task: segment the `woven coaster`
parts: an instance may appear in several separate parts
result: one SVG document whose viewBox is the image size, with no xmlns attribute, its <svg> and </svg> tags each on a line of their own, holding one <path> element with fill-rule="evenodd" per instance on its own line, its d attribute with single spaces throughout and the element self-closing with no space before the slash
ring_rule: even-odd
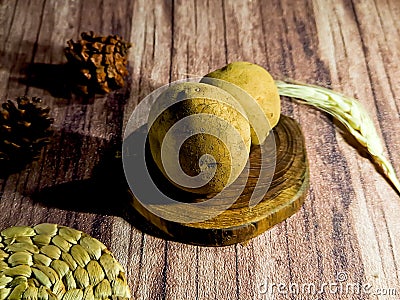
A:
<svg viewBox="0 0 400 300">
<path fill-rule="evenodd" d="M 130 293 L 125 274 L 121 265 L 115 259 L 112 253 L 98 240 L 80 231 L 67 227 L 45 223 L 30 227 L 11 227 L 4 230 L 0 233 L 0 300 L 9 299 L 70 300 L 93 299 L 116 299 L 121 300 L 130 299 Z"/>
</svg>

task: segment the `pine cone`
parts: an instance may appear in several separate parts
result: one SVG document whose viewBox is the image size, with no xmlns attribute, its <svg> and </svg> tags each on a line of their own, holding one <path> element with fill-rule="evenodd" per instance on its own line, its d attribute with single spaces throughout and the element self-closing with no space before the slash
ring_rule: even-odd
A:
<svg viewBox="0 0 400 300">
<path fill-rule="evenodd" d="M 2 104 L 2 109 L 0 109 L 0 170 L 3 171 L 6 169 L 18 169 L 24 166 L 39 155 L 42 147 L 49 142 L 52 132 L 49 128 L 53 122 L 53 119 L 49 117 L 49 113 L 50 109 L 48 107 L 44 108 L 39 105 L 41 98 L 18 97 L 16 102 L 9 100 Z"/>
<path fill-rule="evenodd" d="M 124 86 L 124 77 L 128 75 L 127 64 L 127 56 L 128 50 L 132 45 L 128 42 L 124 41 L 120 36 L 116 35 L 103 37 L 104 36 L 96 36 L 92 31 L 81 33 L 82 39 L 75 42 L 72 40 L 67 41 L 68 47 L 65 48 L 65 54 L 74 72 L 78 72 L 77 84 L 79 89 L 85 94 L 93 94 L 97 92 L 104 92 L 106 93 Z"/>
</svg>

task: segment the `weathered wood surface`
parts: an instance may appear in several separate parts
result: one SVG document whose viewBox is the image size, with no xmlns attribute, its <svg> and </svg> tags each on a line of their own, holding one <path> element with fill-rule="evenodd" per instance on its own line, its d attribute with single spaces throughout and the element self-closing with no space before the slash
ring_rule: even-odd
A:
<svg viewBox="0 0 400 300">
<path fill-rule="evenodd" d="M 400 291 L 400 217 L 400 198 L 370 163 L 353 148 L 324 113 L 283 100 L 283 112 L 299 121 L 304 131 L 310 166 L 310 191 L 300 212 L 245 245 L 237 245 L 220 248 L 206 248 L 187 245 L 165 240 L 145 228 L 138 217 L 128 217 L 118 210 L 112 177 L 108 172 L 102 179 L 111 182 L 101 194 L 90 179 L 95 171 L 95 166 L 103 163 L 106 153 L 120 148 L 124 125 L 138 102 L 155 88 L 190 74 L 201 75 L 234 60 L 248 60 L 266 67 L 275 78 L 289 78 L 331 87 L 358 98 L 366 106 L 385 144 L 387 153 L 396 170 L 400 173 L 399 115 L 400 93 L 400 2 L 396 0 L 314 0 L 235 1 L 231 0 L 201 1 L 111 1 L 1 0 L 0 5 L 0 98 L 4 100 L 24 94 L 43 97 L 46 104 L 52 108 L 57 133 L 55 141 L 46 148 L 41 159 L 22 172 L 0 180 L 0 228 L 14 225 L 54 222 L 88 232 L 111 248 L 126 269 L 134 299 L 398 299 Z M 104 34 L 118 33 L 134 43 L 130 56 L 130 78 L 128 87 L 110 95 L 84 100 L 66 95 L 63 89 L 64 75 L 58 65 L 65 62 L 62 51 L 66 41 L 88 29 Z M 371 284 L 370 295 L 331 291 L 325 287 L 325 293 L 313 295 L 301 290 L 302 284 L 314 285 L 320 290 L 324 284 L 339 283 L 338 279 L 347 279 L 341 284 Z M 397 289 L 397 296 L 379 296 L 372 294 L 379 288 Z M 34 201 L 33 194 L 47 189 L 50 201 Z M 297 295 L 283 290 L 290 285 L 301 288 Z M 98 199 L 112 201 L 110 205 L 102 205 Z"/>
</svg>

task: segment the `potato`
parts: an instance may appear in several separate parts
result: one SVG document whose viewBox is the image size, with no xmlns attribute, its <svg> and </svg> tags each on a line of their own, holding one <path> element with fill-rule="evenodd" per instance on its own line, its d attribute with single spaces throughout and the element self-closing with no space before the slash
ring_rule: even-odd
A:
<svg viewBox="0 0 400 300">
<path fill-rule="evenodd" d="M 172 85 L 159 96 L 151 108 L 148 121 L 149 127 L 149 143 L 152 156 L 156 164 L 165 176 L 175 185 L 186 191 L 203 194 L 218 192 L 233 182 L 237 178 L 244 168 L 248 159 L 251 143 L 250 126 L 244 110 L 231 94 L 217 87 L 201 83 L 186 82 Z"/>
<path fill-rule="evenodd" d="M 233 62 L 220 69 L 214 71 L 206 75 L 201 82 L 203 82 L 214 85 L 226 90 L 234 96 L 244 109 L 252 126 L 251 131 L 252 144 L 259 144 L 263 143 L 269 132 L 279 121 L 281 107 L 280 102 L 280 97 L 277 88 L 271 75 L 265 69 L 258 65 L 247 62 Z M 269 123 L 265 126 L 265 119 L 259 114 L 259 110 L 263 111 Z M 261 106 L 257 108 L 254 102 L 250 100 L 248 94 Z M 232 85 L 224 83 L 223 81 L 234 84 Z M 259 128 L 252 128 L 257 125 Z M 234 86 L 235 84 L 239 89 Z M 212 79 L 218 79 L 213 81 Z M 257 132 L 259 136 L 255 133 Z"/>
</svg>

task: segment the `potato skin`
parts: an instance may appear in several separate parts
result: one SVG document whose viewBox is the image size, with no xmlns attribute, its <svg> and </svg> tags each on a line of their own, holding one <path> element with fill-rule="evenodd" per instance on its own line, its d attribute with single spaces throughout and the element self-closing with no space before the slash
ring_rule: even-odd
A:
<svg viewBox="0 0 400 300">
<path fill-rule="evenodd" d="M 249 62 L 233 62 L 220 69 L 218 69 L 206 75 L 205 77 L 218 79 L 226 81 L 238 86 L 245 91 L 257 101 L 264 113 L 270 124 L 269 129 L 275 127 L 278 122 L 280 117 L 281 107 L 280 98 L 278 90 L 272 77 L 263 67 Z M 252 140 L 253 144 L 259 144 L 266 138 L 264 137 L 259 142 L 252 128 Z M 245 103 L 239 99 L 237 99 L 245 110 L 251 123 L 251 114 L 247 111 Z M 218 87 L 224 88 L 224 86 L 217 84 Z"/>
<path fill-rule="evenodd" d="M 233 96 L 221 89 L 207 84 L 188 82 L 176 84 L 170 87 L 157 98 L 150 111 L 148 122 L 149 126 L 149 143 L 152 156 L 157 166 L 168 179 L 175 185 L 184 190 L 195 193 L 204 194 L 219 192 L 234 181 L 243 170 L 248 159 L 251 144 L 250 127 L 247 118 L 243 109 Z M 180 167 L 187 176 L 198 176 L 203 180 L 215 172 L 214 176 L 204 185 L 195 187 L 178 184 L 170 175 L 179 174 Z M 179 165 L 169 164 L 169 174 L 164 167 L 174 159 L 174 155 L 179 157 Z M 215 162 L 200 159 L 206 154 L 210 155 L 215 158 Z M 179 154 L 174 148 L 182 138 L 185 140 L 179 148 Z M 162 144 L 165 150 L 162 157 Z M 170 140 L 165 139 L 169 133 Z M 186 138 L 189 132 L 190 137 Z"/>
</svg>

